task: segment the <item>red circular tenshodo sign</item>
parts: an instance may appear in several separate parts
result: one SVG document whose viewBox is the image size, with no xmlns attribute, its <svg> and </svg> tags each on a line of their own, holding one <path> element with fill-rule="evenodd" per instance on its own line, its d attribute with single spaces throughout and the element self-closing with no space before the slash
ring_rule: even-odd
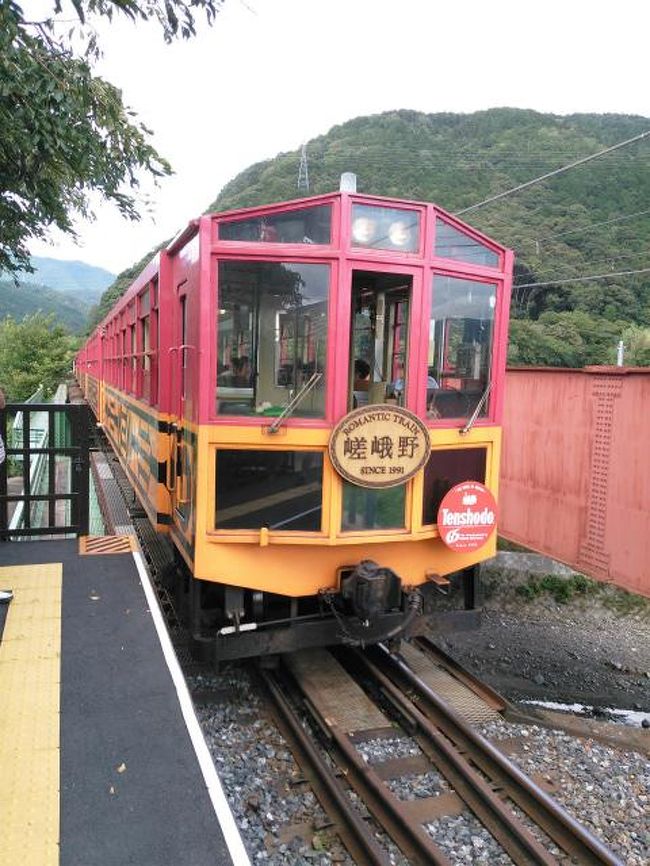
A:
<svg viewBox="0 0 650 866">
<path fill-rule="evenodd" d="M 467 481 L 456 485 L 445 495 L 439 507 L 437 521 L 439 533 L 444 543 L 451 549 L 457 551 L 475 551 L 484 545 L 496 527 L 497 505 L 492 493 L 481 483 L 473 481 Z"/>
</svg>

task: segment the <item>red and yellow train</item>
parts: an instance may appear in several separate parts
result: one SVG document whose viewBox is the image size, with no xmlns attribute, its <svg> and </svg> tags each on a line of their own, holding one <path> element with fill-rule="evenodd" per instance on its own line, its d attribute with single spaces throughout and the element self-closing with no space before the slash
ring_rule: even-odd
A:
<svg viewBox="0 0 650 866">
<path fill-rule="evenodd" d="M 495 554 L 495 532 L 466 544 L 446 543 L 437 520 L 442 497 L 466 481 L 497 496 L 512 253 L 434 205 L 340 192 L 275 205 L 203 216 L 192 222 L 146 267 L 81 349 L 75 362 L 78 379 L 154 526 L 169 536 L 184 566 L 178 578 L 196 640 L 210 647 L 216 658 L 230 658 L 345 640 L 367 642 L 417 630 L 452 573 L 463 572 L 470 608 L 475 564 Z M 470 511 L 477 495 L 463 498 Z"/>
</svg>

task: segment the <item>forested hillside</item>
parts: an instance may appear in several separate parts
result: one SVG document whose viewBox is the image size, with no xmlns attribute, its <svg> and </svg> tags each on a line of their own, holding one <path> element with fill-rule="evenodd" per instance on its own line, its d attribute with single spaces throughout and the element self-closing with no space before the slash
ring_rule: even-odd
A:
<svg viewBox="0 0 650 866">
<path fill-rule="evenodd" d="M 9 315 L 16 321 L 39 312 L 54 316 L 55 320 L 71 332 L 78 333 L 86 327 L 90 305 L 71 295 L 53 290 L 46 286 L 35 284 L 22 284 L 17 286 L 11 279 L 0 280 L 0 321 Z"/>
<path fill-rule="evenodd" d="M 567 366 L 612 362 L 619 338 L 636 347 L 629 362 L 650 363 L 650 272 L 592 281 L 562 282 L 584 276 L 641 270 L 650 266 L 650 141 L 646 139 L 463 216 L 466 221 L 517 251 L 516 287 L 538 282 L 546 285 L 514 289 L 511 363 L 540 363 Z M 515 109 L 494 109 L 468 115 L 419 113 L 405 110 L 354 119 L 307 143 L 311 195 L 337 189 L 342 171 L 356 172 L 360 192 L 435 202 L 454 213 L 491 196 L 650 129 L 650 119 L 617 115 L 577 115 L 562 117 Z M 252 166 L 225 186 L 208 210 L 222 210 L 297 197 L 298 150 Z M 140 264 L 118 278 L 100 304 L 98 318 L 126 286 Z"/>
<path fill-rule="evenodd" d="M 106 270 L 77 261 L 61 260 L 44 257 L 32 257 L 30 261 L 34 272 L 17 272 L 13 277 L 0 271 L 0 322 L 10 315 L 16 322 L 40 312 L 48 316 L 72 333 L 82 333 L 88 326 L 88 318 L 92 308 L 100 299 L 106 288 L 114 282 L 115 275 Z"/>
<path fill-rule="evenodd" d="M 34 269 L 34 273 L 26 273 L 22 272 L 17 275 L 21 284 L 34 284 L 48 287 L 53 290 L 75 296 L 80 299 L 82 303 L 88 306 L 98 302 L 102 294 L 113 282 L 115 278 L 114 274 L 102 268 L 90 265 L 80 261 L 61 260 L 45 257 L 32 257 L 30 261 Z"/>
</svg>

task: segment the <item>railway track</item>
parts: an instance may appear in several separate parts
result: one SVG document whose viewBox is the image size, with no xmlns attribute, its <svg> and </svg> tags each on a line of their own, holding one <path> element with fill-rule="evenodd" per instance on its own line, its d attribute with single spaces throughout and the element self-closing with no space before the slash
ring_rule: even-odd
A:
<svg viewBox="0 0 650 866">
<path fill-rule="evenodd" d="M 387 866 L 396 862 L 378 840 L 382 830 L 393 840 L 407 861 L 416 864 L 451 864 L 449 857 L 437 844 L 432 825 L 442 817 L 472 813 L 504 852 L 498 861 L 519 864 L 622 864 L 612 853 L 553 800 L 540 784 L 525 775 L 466 720 L 478 723 L 497 717 L 504 706 L 499 696 L 452 661 L 426 638 L 417 638 L 399 657 L 380 645 L 364 653 L 340 650 L 336 659 L 324 650 L 292 655 L 278 671 L 261 671 L 285 736 L 306 777 L 350 855 L 359 864 Z M 159 578 L 172 563 L 146 521 L 134 520 L 135 528 L 154 572 L 170 629 L 176 634 L 177 651 L 183 652 L 182 632 L 171 601 Z M 406 775 L 433 773 L 445 780 L 438 796 L 405 801 L 391 792 L 390 783 Z M 394 736 L 400 730 L 417 744 L 420 754 L 370 763 L 362 756 L 366 743 Z M 302 722 L 306 711 L 322 734 L 317 741 Z M 350 791 L 362 801 L 375 823 L 355 806 Z M 460 711 L 439 696 L 441 691 Z M 128 504 L 128 490 L 120 490 Z"/>
<path fill-rule="evenodd" d="M 350 650 L 338 652 L 336 657 L 325 651 L 308 651 L 284 657 L 280 670 L 260 672 L 291 748 L 345 846 L 357 863 L 386 866 L 394 861 L 377 839 L 383 829 L 409 863 L 448 866 L 453 862 L 435 840 L 434 822 L 448 815 L 465 815 L 479 821 L 501 851 L 498 862 L 550 866 L 562 863 L 623 865 L 607 848 L 568 813 L 538 783 L 526 775 L 468 722 L 464 715 L 440 697 L 414 667 L 425 671 L 435 649 L 425 641 L 409 652 L 411 663 L 381 645 L 363 653 Z M 369 742 L 397 736 L 408 737 L 417 744 L 417 753 L 370 763 L 364 753 Z M 438 795 L 405 801 L 394 792 L 396 779 L 412 775 L 440 777 L 441 783 Z M 464 683 L 492 713 L 498 713 L 498 696 L 474 682 Z M 359 799 L 375 821 L 368 821 L 354 804 Z M 307 713 L 317 734 L 310 733 L 303 720 Z"/>
</svg>

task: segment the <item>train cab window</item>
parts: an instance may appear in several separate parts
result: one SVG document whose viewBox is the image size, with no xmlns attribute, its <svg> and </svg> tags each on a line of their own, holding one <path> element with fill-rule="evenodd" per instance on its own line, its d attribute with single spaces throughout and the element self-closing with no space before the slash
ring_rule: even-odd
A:
<svg viewBox="0 0 650 866">
<path fill-rule="evenodd" d="M 320 205 L 314 207 L 291 210 L 254 218 L 221 222 L 219 226 L 219 239 L 224 240 L 270 243 L 318 244 L 322 245 L 331 244 L 331 205 Z"/>
<path fill-rule="evenodd" d="M 423 504 L 422 521 L 423 525 L 431 525 L 437 523 L 437 515 L 440 504 L 447 492 L 457 484 L 470 480 L 485 483 L 487 453 L 485 448 L 465 448 L 463 449 L 450 449 L 432 450 L 424 471 Z"/>
<path fill-rule="evenodd" d="M 328 326 L 329 266 L 320 264 L 235 261 L 221 261 L 219 267 L 217 342 L 217 414 L 277 416 L 291 403 L 291 416 L 322 418 L 325 412 L 326 360 Z"/>
<path fill-rule="evenodd" d="M 217 529 L 259 529 L 266 526 L 269 530 L 319 532 L 321 528 L 323 457 L 322 452 L 218 449 L 216 465 L 216 506 L 215 525 Z"/>
<path fill-rule="evenodd" d="M 418 252 L 420 244 L 420 216 L 419 211 L 358 204 L 354 204 L 352 208 L 351 240 L 352 246 L 412 253 Z"/>
<path fill-rule="evenodd" d="M 402 275 L 355 271 L 353 275 L 352 292 L 351 341 L 349 373 L 349 409 L 369 404 L 388 402 L 405 405 L 409 311 L 411 295 L 411 277 Z"/>
<path fill-rule="evenodd" d="M 348 482 L 343 482 L 343 501 L 341 531 L 362 531 L 386 529 L 403 529 L 405 525 L 405 498 L 406 484 L 384 489 L 371 489 L 358 486 Z"/>
<path fill-rule="evenodd" d="M 427 390 L 426 395 L 427 417 L 432 420 L 448 418 L 468 418 L 482 401 L 481 416 L 487 413 L 488 400 L 483 398 L 490 379 L 493 344 L 494 313 L 496 301 L 496 285 L 437 275 L 433 277 L 429 333 Z"/>
<path fill-rule="evenodd" d="M 447 223 L 442 219 L 436 218 L 435 255 L 441 257 L 478 265 L 498 268 L 499 262 L 499 256 L 495 251 Z"/>
</svg>

